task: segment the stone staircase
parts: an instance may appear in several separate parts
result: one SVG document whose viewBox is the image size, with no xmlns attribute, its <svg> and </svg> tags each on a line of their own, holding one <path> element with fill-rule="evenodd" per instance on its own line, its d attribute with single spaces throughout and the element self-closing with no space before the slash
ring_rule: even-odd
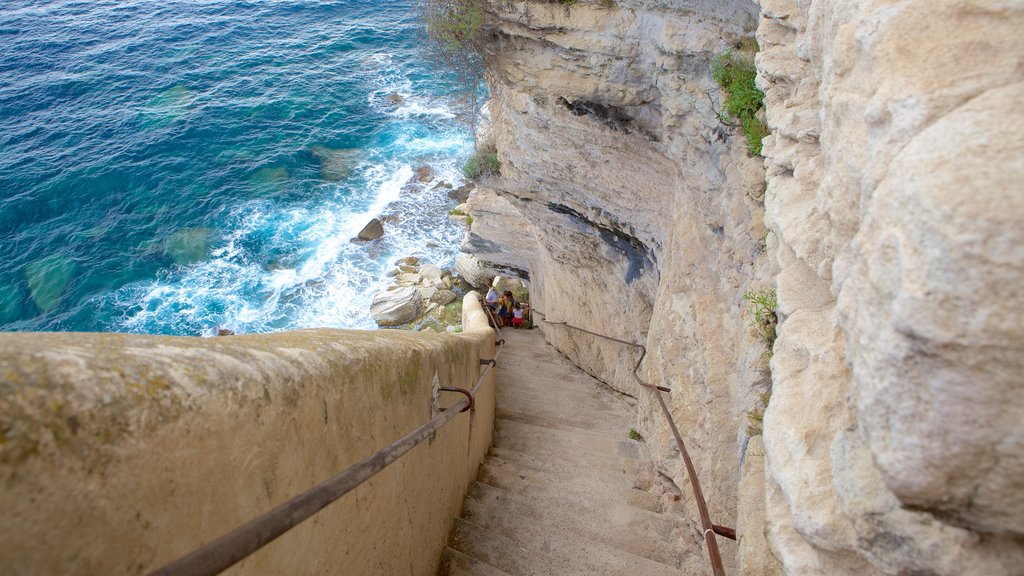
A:
<svg viewBox="0 0 1024 576">
<path fill-rule="evenodd" d="M 644 443 L 627 439 L 635 412 L 632 399 L 617 393 L 578 369 L 545 342 L 538 331 L 504 329 L 502 336 L 507 342 L 498 364 L 496 422 L 492 447 L 467 495 L 443 558 L 441 576 L 476 575 L 480 576 L 613 575 L 659 576 L 705 573 L 698 529 L 686 522 L 680 509 L 678 489 L 653 471 Z"/>
</svg>

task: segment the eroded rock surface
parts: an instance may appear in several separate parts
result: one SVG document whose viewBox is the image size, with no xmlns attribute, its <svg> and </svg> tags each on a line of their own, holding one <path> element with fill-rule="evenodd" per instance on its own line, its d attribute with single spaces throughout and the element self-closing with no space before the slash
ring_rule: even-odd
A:
<svg viewBox="0 0 1024 576">
<path fill-rule="evenodd" d="M 672 412 L 685 427 L 715 523 L 735 525 L 739 457 L 745 436 L 744 411 L 755 406 L 762 377 L 756 365 L 763 348 L 749 333 L 742 293 L 770 286 L 763 241 L 761 158 L 750 158 L 740 132 L 720 122 L 711 106 L 720 96 L 710 73 L 713 58 L 754 35 L 757 7 L 748 2 L 617 2 L 611 7 L 584 1 L 567 7 L 556 4 L 494 1 L 489 22 L 496 32 L 493 53 L 487 58 L 493 136 L 501 163 L 501 177 L 481 182 L 467 203 L 474 222 L 461 247 L 480 261 L 460 262 L 460 273 L 469 278 L 476 269 L 529 278 L 531 305 L 550 320 L 563 321 L 625 340 L 647 343 L 649 352 L 641 374 L 646 380 L 671 387 Z M 638 356 L 635 349 L 556 326 L 541 325 L 547 339 L 585 370 L 640 400 L 637 428 L 648 441 L 660 465 L 690 496 L 681 460 L 656 400 L 636 385 L 630 372 Z M 721 543 L 731 573 L 736 546 Z M 701 531 L 691 522 L 686 538 L 701 539 Z M 691 574 L 705 573 L 706 565 L 685 567 Z"/>
<path fill-rule="evenodd" d="M 421 300 L 420 291 L 412 287 L 403 287 L 376 294 L 373 299 L 370 313 L 379 326 L 399 326 L 410 322 L 417 318 L 420 312 Z"/>
<path fill-rule="evenodd" d="M 1024 8 L 1020 3 L 911 1 L 893 5 L 874 2 L 762 0 L 758 63 L 772 136 L 766 140 L 768 175 L 767 206 L 771 255 L 779 267 L 778 294 L 782 320 L 773 361 L 774 393 L 764 422 L 769 485 L 768 512 L 774 548 L 792 574 L 858 573 L 1013 574 L 1024 564 L 1020 539 L 1024 520 L 1024 401 L 1021 384 L 1024 363 L 1024 297 L 1011 285 L 1024 275 L 1024 173 L 1021 102 Z"/>
<path fill-rule="evenodd" d="M 1015 281 L 1024 276 L 1024 143 L 1021 132 L 1024 6 L 1013 2 L 773 0 L 726 2 L 629 0 L 564 5 L 493 0 L 488 20 L 494 45 L 487 59 L 493 123 L 489 130 L 501 162 L 501 176 L 481 182 L 467 204 L 474 223 L 463 240 L 460 269 L 467 278 L 517 270 L 531 281 L 531 303 L 548 317 L 648 346 L 641 377 L 672 388 L 671 411 L 682 427 L 716 523 L 734 525 L 739 507 L 762 504 L 770 548 L 788 574 L 1011 574 L 1023 564 L 1024 480 L 1024 300 Z M 639 400 L 638 426 L 664 471 L 682 486 L 686 480 L 667 426 L 649 395 L 633 383 L 631 349 L 557 326 L 543 326 L 546 338 L 582 368 Z M 711 61 L 725 50 L 743 52 L 755 30 L 761 48 L 756 60 L 770 129 L 762 159 L 749 157 L 738 130 L 720 123 L 721 93 L 710 77 Z M 780 325 L 769 377 L 758 364 L 765 347 L 748 330 L 744 292 L 776 288 Z M 774 389 L 764 420 L 764 493 L 745 480 L 742 495 L 736 489 L 750 414 L 769 383 Z M 756 565 L 752 548 L 739 555 L 744 568 Z M 725 542 L 722 553 L 733 563 L 737 550 Z"/>
</svg>

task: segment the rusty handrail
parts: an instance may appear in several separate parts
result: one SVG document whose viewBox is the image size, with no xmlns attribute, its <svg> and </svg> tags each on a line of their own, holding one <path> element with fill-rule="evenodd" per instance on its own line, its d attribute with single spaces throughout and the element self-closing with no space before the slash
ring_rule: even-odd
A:
<svg viewBox="0 0 1024 576">
<path fill-rule="evenodd" d="M 563 326 L 601 338 L 641 349 L 641 355 L 634 367 L 632 375 L 640 386 L 653 390 L 670 427 L 687 470 L 700 518 L 714 576 L 726 576 L 715 536 L 720 531 L 729 531 L 730 529 L 712 524 L 705 500 L 694 468 L 681 435 L 677 427 L 661 392 L 672 392 L 669 388 L 648 383 L 641 379 L 638 373 L 641 364 L 647 353 L 645 345 L 612 337 L 569 324 L 563 321 L 557 322 L 549 321 L 545 313 L 533 307 L 532 311 L 542 315 L 544 323 Z"/>
<path fill-rule="evenodd" d="M 498 340 L 494 358 L 482 362 L 487 366 L 480 374 L 471 390 L 439 388 L 443 390 L 463 393 L 464 397 L 418 428 L 340 473 L 196 550 L 152 572 L 147 576 L 211 576 L 221 573 L 271 542 L 289 530 L 340 498 L 397 460 L 424 440 L 430 438 L 443 426 L 460 413 L 472 409 L 475 396 L 489 371 L 493 368 L 504 346 L 504 340 Z"/>
</svg>

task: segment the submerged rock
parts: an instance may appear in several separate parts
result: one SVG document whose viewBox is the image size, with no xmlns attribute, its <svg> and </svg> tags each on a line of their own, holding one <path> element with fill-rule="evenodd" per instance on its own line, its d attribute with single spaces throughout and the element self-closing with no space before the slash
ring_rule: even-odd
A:
<svg viewBox="0 0 1024 576">
<path fill-rule="evenodd" d="M 177 265 L 190 265 L 204 260 L 208 257 L 214 229 L 197 227 L 195 228 L 188 228 L 180 230 L 168 238 L 165 243 L 165 252 Z"/>
<path fill-rule="evenodd" d="M 179 84 L 165 90 L 150 100 L 139 114 L 139 120 L 146 128 L 159 128 L 170 124 L 188 114 L 194 97 L 192 92 L 183 85 Z"/>
<path fill-rule="evenodd" d="M 390 291 L 378 293 L 373 298 L 370 312 L 376 323 L 380 326 L 397 326 L 409 323 L 417 318 L 420 314 L 421 300 L 419 290 L 411 287 L 405 287 Z"/>
<path fill-rule="evenodd" d="M 346 178 L 351 172 L 352 168 L 356 161 L 360 150 L 356 148 L 346 149 L 334 149 L 320 145 L 310 147 L 311 154 L 319 160 L 321 176 L 324 180 L 331 181 L 336 181 Z"/>
<path fill-rule="evenodd" d="M 45 313 L 57 307 L 74 275 L 78 263 L 64 256 L 55 254 L 29 263 L 25 268 L 24 274 L 29 288 L 31 299 L 39 310 Z"/>
<path fill-rule="evenodd" d="M 383 236 L 384 232 L 382 222 L 377 218 L 373 218 L 370 222 L 366 224 L 362 230 L 358 233 L 357 238 L 359 240 L 366 241 L 375 240 Z"/>
<path fill-rule="evenodd" d="M 391 104 L 398 106 L 405 104 L 405 98 L 400 94 L 396 92 L 388 94 L 387 99 Z"/>
<path fill-rule="evenodd" d="M 434 178 L 434 171 L 431 167 L 426 165 L 422 165 L 415 169 L 416 180 L 421 183 L 427 183 L 431 182 Z"/>
<path fill-rule="evenodd" d="M 285 167 L 266 167 L 258 170 L 247 181 L 261 193 L 266 194 L 276 194 L 281 192 L 290 178 L 290 173 Z"/>
</svg>

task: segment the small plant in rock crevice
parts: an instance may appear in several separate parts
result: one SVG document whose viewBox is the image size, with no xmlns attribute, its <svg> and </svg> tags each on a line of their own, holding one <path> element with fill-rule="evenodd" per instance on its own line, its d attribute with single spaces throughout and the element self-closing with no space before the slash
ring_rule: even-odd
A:
<svg viewBox="0 0 1024 576">
<path fill-rule="evenodd" d="M 747 291 L 742 298 L 748 302 L 747 313 L 749 317 L 748 323 L 754 333 L 765 345 L 765 360 L 771 360 L 773 346 L 777 336 L 776 331 L 778 320 L 777 311 L 777 297 L 774 289 L 769 288 L 761 291 Z"/>
<path fill-rule="evenodd" d="M 636 441 L 643 441 L 643 437 L 635 428 L 630 428 L 628 435 L 628 439 Z"/>
<path fill-rule="evenodd" d="M 743 131 L 751 154 L 759 156 L 762 150 L 762 140 L 768 133 L 767 128 L 757 116 L 758 111 L 763 107 L 764 94 L 756 85 L 756 70 L 751 59 L 730 52 L 726 52 L 717 56 L 712 63 L 712 77 L 725 93 L 725 113 L 718 113 L 720 120 L 730 125 L 738 122 Z"/>
<path fill-rule="evenodd" d="M 774 344 L 777 337 L 777 296 L 774 289 L 770 288 L 758 291 L 747 291 L 742 298 L 748 302 L 747 312 L 749 325 L 752 331 L 763 344 L 765 349 L 760 358 L 762 380 L 763 391 L 759 394 L 757 402 L 753 408 L 745 412 L 747 420 L 747 435 L 752 436 L 762 434 L 764 412 L 769 404 L 772 392 L 771 382 L 770 361 L 772 357 Z"/>
</svg>

